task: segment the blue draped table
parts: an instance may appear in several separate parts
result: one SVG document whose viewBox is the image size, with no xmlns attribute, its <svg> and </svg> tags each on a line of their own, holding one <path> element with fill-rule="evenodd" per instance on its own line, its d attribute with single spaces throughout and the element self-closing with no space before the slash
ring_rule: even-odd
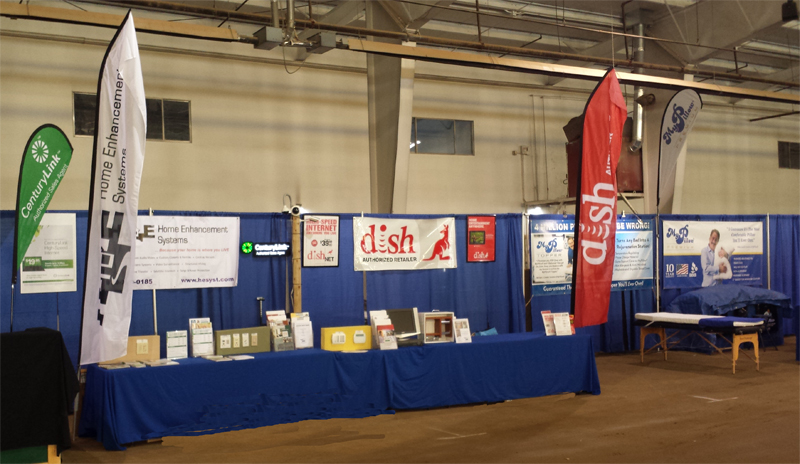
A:
<svg viewBox="0 0 800 464">
<path fill-rule="evenodd" d="M 170 366 L 105 370 L 92 365 L 88 368 L 84 402 L 79 435 L 95 437 L 109 450 L 124 450 L 122 444 L 166 436 L 207 434 L 312 419 L 368 417 L 401 409 L 429 408 L 472 403 L 491 402 L 569 392 L 601 393 L 590 336 L 546 337 L 542 334 L 524 333 L 475 338 L 472 344 L 435 344 L 389 351 L 374 350 L 363 353 L 336 353 L 310 349 L 287 352 L 254 354 L 254 359 L 219 363 L 199 358 L 180 360 L 178 366 Z"/>
</svg>

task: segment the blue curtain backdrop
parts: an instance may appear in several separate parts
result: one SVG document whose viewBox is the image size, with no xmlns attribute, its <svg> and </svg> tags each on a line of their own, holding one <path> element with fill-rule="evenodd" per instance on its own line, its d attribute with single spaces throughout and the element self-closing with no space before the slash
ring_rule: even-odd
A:
<svg viewBox="0 0 800 464">
<path fill-rule="evenodd" d="M 417 306 L 420 311 L 454 311 L 458 317 L 468 317 L 473 331 L 494 327 L 502 333 L 525 332 L 525 304 L 522 277 L 522 217 L 518 214 L 496 215 L 496 261 L 492 263 L 466 263 L 466 215 L 456 215 L 457 269 L 449 270 L 355 272 L 352 264 L 353 248 L 352 214 L 340 214 L 340 266 L 335 268 L 303 268 L 303 310 L 311 314 L 316 336 L 315 346 L 319 346 L 319 330 L 324 327 L 364 324 L 363 278 L 366 273 L 368 310 Z M 286 309 L 286 282 L 291 286 L 291 264 L 288 258 L 258 258 L 241 254 L 238 287 L 183 290 L 157 290 L 158 330 L 164 344 L 166 331 L 187 329 L 190 317 L 210 317 L 216 329 L 224 329 L 259 325 L 257 296 L 265 297 L 264 310 Z M 35 327 L 56 328 L 56 310 L 60 315 L 60 328 L 73 361 L 77 365 L 86 245 L 87 211 L 76 211 L 77 292 L 21 295 L 15 288 L 14 331 Z M 592 336 L 596 351 L 615 352 L 636 349 L 638 333 L 631 324 L 635 313 L 656 311 L 653 292 L 649 289 L 612 292 L 608 323 L 578 330 Z M 770 217 L 770 261 L 772 288 L 791 297 L 793 309 L 800 304 L 800 215 L 780 215 Z M 156 215 L 193 215 L 236 216 L 240 218 L 240 241 L 291 242 L 291 216 L 277 213 L 223 213 L 160 211 Z M 13 254 L 14 211 L 0 211 L 0 332 L 10 331 L 10 283 Z M 134 291 L 131 335 L 153 334 L 152 291 Z M 569 295 L 547 295 L 532 300 L 533 331 L 544 331 L 540 311 L 569 311 Z M 764 216 L 714 216 L 676 215 L 661 219 L 686 220 L 748 221 L 765 220 Z M 677 289 L 662 292 L 662 308 L 681 293 Z M 442 216 L 402 216 L 422 219 Z M 791 333 L 791 324 L 785 324 L 787 333 Z"/>
<path fill-rule="evenodd" d="M 522 214 L 496 214 L 496 262 L 482 263 L 466 263 L 467 225 L 467 215 L 455 215 L 457 233 L 451 243 L 457 250 L 457 268 L 446 270 L 394 271 L 366 271 L 367 287 L 367 310 L 374 310 L 415 307 L 422 313 L 434 310 L 455 312 L 456 317 L 469 319 L 470 329 L 474 332 L 494 327 L 501 333 L 525 332 L 525 306 L 522 276 Z M 391 218 L 427 219 L 442 217 L 442 215 L 370 215 L 368 217 Z"/>
<path fill-rule="evenodd" d="M 352 263 L 353 251 L 353 231 L 352 222 L 353 214 L 338 214 L 340 221 L 339 256 L 339 267 L 311 267 L 303 268 L 302 275 L 302 308 L 304 312 L 309 312 L 312 322 L 315 338 L 315 348 L 320 346 L 320 328 L 328 327 L 364 325 L 363 277 L 361 272 L 356 272 Z"/>
<path fill-rule="evenodd" d="M 369 272 L 368 277 L 370 309 L 416 306 L 422 311 L 433 309 L 455 311 L 459 317 L 468 317 L 474 330 L 495 326 L 500 332 L 523 332 L 525 327 L 524 300 L 522 289 L 521 215 L 499 215 L 497 222 L 497 260 L 493 263 L 465 263 L 466 216 L 457 216 L 458 269 L 446 271 Z M 261 258 L 240 254 L 238 287 L 157 291 L 158 333 L 161 337 L 163 354 L 166 331 L 188 329 L 188 319 L 194 317 L 210 317 L 216 330 L 260 325 L 257 297 L 264 297 L 264 310 L 286 309 L 286 283 L 291 288 L 291 264 L 289 258 Z M 340 214 L 340 266 L 333 268 L 304 268 L 302 272 L 303 284 L 303 310 L 310 313 L 315 333 L 315 346 L 319 346 L 319 332 L 322 327 L 360 325 L 364 323 L 363 274 L 355 271 L 352 263 L 353 243 L 352 214 Z M 15 288 L 14 331 L 20 331 L 32 327 L 56 327 L 56 308 L 60 314 L 60 327 L 73 362 L 77 365 L 86 246 L 87 212 L 76 212 L 77 268 L 77 292 L 21 295 Z M 291 242 L 291 216 L 278 213 L 230 213 L 159 211 L 155 215 L 216 216 L 240 217 L 240 241 L 267 242 Z M 1 211 L 0 216 L 1 249 L 0 278 L 5 283 L 0 300 L 0 331 L 10 331 L 10 280 L 13 252 L 14 211 Z M 153 335 L 153 291 L 142 290 L 134 292 L 130 335 Z"/>
<path fill-rule="evenodd" d="M 800 311 L 800 215 L 770 215 L 769 222 L 771 289 L 783 293 L 791 298 L 791 306 L 795 312 Z M 798 335 L 793 324 L 784 323 L 784 333 Z"/>
<path fill-rule="evenodd" d="M 653 288 L 636 290 L 612 291 L 609 303 L 608 321 L 600 325 L 575 329 L 577 334 L 587 334 L 591 336 L 595 351 L 606 352 L 620 352 L 638 349 L 639 330 L 633 326 L 634 314 L 642 312 L 656 312 L 655 293 Z M 544 325 L 541 315 L 541 311 L 562 312 L 570 312 L 570 294 L 563 295 L 546 295 L 533 297 L 531 302 L 532 328 L 533 332 L 545 332 Z M 563 215 L 541 215 L 534 218 L 546 220 L 548 219 L 563 220 Z M 655 215 L 640 215 L 642 220 L 652 220 Z M 574 220 L 574 216 L 568 216 Z"/>
<path fill-rule="evenodd" d="M 216 329 L 258 326 L 258 311 L 257 296 L 264 296 L 264 310 L 285 309 L 286 258 L 257 258 L 240 254 L 238 287 L 157 291 L 158 333 L 161 337 L 161 353 L 165 352 L 166 331 L 188 329 L 188 319 L 194 317 L 210 317 Z M 76 211 L 77 292 L 20 295 L 19 286 L 15 287 L 14 315 L 14 332 L 33 327 L 45 327 L 56 329 L 56 310 L 60 315 L 60 329 L 73 362 L 77 367 L 86 248 L 87 211 Z M 240 236 L 242 240 L 291 242 L 291 228 L 288 215 L 264 213 L 232 213 L 157 211 L 155 215 L 176 216 L 238 216 L 240 220 Z M 14 219 L 15 211 L 1 211 L 0 216 L 0 232 L 2 239 L 0 250 L 0 278 L 3 288 L 0 300 L 0 330 L 7 333 L 10 329 L 10 311 L 11 299 L 10 284 L 13 254 Z M 151 290 L 134 291 L 130 335 L 153 335 L 153 299 Z M 147 211 L 139 211 L 139 215 L 146 215 Z"/>
</svg>

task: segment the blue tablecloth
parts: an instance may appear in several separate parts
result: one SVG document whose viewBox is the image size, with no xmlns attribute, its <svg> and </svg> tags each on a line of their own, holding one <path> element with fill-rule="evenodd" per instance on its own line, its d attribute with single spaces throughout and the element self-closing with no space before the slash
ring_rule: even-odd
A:
<svg viewBox="0 0 800 464">
<path fill-rule="evenodd" d="M 180 365 L 112 370 L 89 366 L 80 429 L 80 436 L 95 436 L 108 450 L 122 450 L 122 444 L 165 436 L 205 434 L 314 419 L 367 417 L 403 409 L 425 408 L 541 396 L 565 392 L 601 393 L 590 336 L 551 337 L 527 333 L 475 338 L 472 344 L 439 344 L 388 351 L 373 350 L 365 353 L 336 353 L 313 349 L 276 353 L 259 353 L 251 360 L 216 363 L 200 358 L 179 360 Z"/>
</svg>

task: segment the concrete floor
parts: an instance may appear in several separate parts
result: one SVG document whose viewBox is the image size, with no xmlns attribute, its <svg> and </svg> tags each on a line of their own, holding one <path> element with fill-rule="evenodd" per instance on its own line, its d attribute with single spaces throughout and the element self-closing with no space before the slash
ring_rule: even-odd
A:
<svg viewBox="0 0 800 464">
<path fill-rule="evenodd" d="M 710 355 L 671 351 L 667 362 L 660 354 L 649 355 L 641 365 L 638 352 L 596 356 L 602 395 L 570 394 L 510 401 L 503 403 L 405 412 L 368 418 L 310 421 L 195 437 L 166 437 L 160 442 L 133 444 L 124 452 L 105 451 L 97 441 L 81 438 L 62 457 L 65 463 L 160 462 L 267 462 L 396 463 L 410 462 L 461 463 L 477 462 L 628 463 L 800 463 L 800 368 L 795 360 L 795 337 L 787 337 L 784 347 L 761 350 L 761 371 L 745 355 L 740 357 L 735 375 L 731 373 L 731 360 L 718 354 Z"/>
</svg>

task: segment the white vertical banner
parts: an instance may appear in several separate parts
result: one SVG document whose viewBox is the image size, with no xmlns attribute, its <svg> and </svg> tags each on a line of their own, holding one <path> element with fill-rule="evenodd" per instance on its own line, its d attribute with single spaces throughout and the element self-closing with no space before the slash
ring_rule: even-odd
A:
<svg viewBox="0 0 800 464">
<path fill-rule="evenodd" d="M 101 67 L 98 85 L 97 123 L 94 139 L 85 285 L 84 289 L 80 365 L 112 360 L 126 354 L 131 314 L 139 188 L 144 157 L 146 130 L 146 105 L 138 46 L 132 15 L 130 11 L 110 44 Z"/>
<path fill-rule="evenodd" d="M 679 156 L 692 129 L 694 122 L 702 107 L 702 99 L 696 91 L 689 89 L 684 89 L 674 95 L 667 105 L 665 112 L 662 118 L 660 147 L 659 152 L 659 180 L 657 201 L 659 206 L 670 203 L 674 196 Z"/>
</svg>

